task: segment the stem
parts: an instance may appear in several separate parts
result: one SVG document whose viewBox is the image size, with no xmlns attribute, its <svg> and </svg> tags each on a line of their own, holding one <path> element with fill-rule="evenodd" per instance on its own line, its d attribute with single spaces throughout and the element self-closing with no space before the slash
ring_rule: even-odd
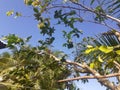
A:
<svg viewBox="0 0 120 90">
<path fill-rule="evenodd" d="M 99 14 L 106 17 L 107 18 L 108 18 L 119 23 L 120 23 L 120 20 L 112 16 L 108 15 L 104 13 L 99 13 L 97 12 L 93 9 L 89 8 L 86 6 L 80 3 L 72 2 L 74 1 L 70 0 L 71 2 L 75 4 L 80 6 L 88 11 L 93 12 L 91 13 Z"/>
</svg>

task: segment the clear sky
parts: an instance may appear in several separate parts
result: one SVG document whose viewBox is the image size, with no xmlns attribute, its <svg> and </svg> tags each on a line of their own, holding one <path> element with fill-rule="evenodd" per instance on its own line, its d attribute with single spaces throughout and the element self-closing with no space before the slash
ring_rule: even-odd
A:
<svg viewBox="0 0 120 90">
<path fill-rule="evenodd" d="M 31 8 L 24 5 L 23 0 L 0 0 L 0 38 L 3 35 L 7 35 L 11 33 L 12 34 L 17 34 L 19 36 L 24 38 L 31 35 L 33 36 L 31 42 L 32 45 L 38 45 L 37 42 L 38 39 L 43 38 L 39 33 L 39 29 L 37 27 L 37 21 L 35 21 L 35 20 L 32 16 L 33 13 Z M 107 29 L 102 26 L 88 23 L 82 23 L 84 24 L 80 24 L 80 26 L 79 26 L 82 31 L 83 29 L 83 33 L 84 33 L 82 37 L 87 36 L 89 36 L 97 34 L 101 32 L 103 32 L 107 30 Z M 81 90 L 105 90 L 105 88 L 104 88 L 97 82 L 95 81 L 97 80 L 90 80 L 90 83 L 84 84 L 79 83 L 77 84 L 80 88 L 81 86 Z M 66 49 L 61 47 L 62 43 L 60 42 L 63 42 L 60 36 L 60 32 L 57 32 L 56 35 L 55 35 L 57 39 L 54 44 L 55 48 L 56 49 L 64 51 L 68 50 Z M 24 17 L 16 18 L 16 19 L 12 17 L 7 17 L 5 13 L 7 13 L 5 12 L 11 10 L 18 11 L 24 14 L 22 15 L 26 17 Z M 57 30 L 60 31 L 60 29 L 64 29 L 60 27 L 58 27 Z"/>
</svg>

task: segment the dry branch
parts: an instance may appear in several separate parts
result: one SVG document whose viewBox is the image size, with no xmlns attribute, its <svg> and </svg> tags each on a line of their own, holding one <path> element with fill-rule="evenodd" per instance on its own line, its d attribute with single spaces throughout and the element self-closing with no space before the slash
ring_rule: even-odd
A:
<svg viewBox="0 0 120 90">
<path fill-rule="evenodd" d="M 64 82 L 76 80 L 85 79 L 96 79 L 96 77 L 96 76 L 80 76 L 81 77 L 70 78 L 62 80 L 57 81 L 60 82 Z M 110 74 L 102 76 L 97 76 L 97 77 L 97 78 L 101 79 L 102 78 L 107 78 L 111 77 L 120 76 L 120 73 L 113 73 L 115 74 Z"/>
</svg>

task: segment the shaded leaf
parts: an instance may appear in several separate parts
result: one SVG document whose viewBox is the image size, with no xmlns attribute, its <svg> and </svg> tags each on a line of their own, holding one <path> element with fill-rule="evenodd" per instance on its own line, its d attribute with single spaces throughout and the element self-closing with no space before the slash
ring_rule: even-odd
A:
<svg viewBox="0 0 120 90">
<path fill-rule="evenodd" d="M 33 9 L 35 13 L 39 13 L 39 10 L 37 8 L 33 8 Z"/>
<path fill-rule="evenodd" d="M 92 0 L 90 4 L 91 6 L 93 4 L 95 0 Z"/>
</svg>

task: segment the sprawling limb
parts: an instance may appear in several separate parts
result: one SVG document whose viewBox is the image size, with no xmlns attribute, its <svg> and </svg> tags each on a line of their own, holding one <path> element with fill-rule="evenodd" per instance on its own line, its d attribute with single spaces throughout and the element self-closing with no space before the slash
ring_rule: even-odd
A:
<svg viewBox="0 0 120 90">
<path fill-rule="evenodd" d="M 110 82 L 107 78 L 112 77 L 120 76 L 120 73 L 118 73 L 120 72 L 106 75 L 100 75 L 96 70 L 92 69 L 85 63 L 79 64 L 81 63 L 74 62 L 70 60 L 66 60 L 66 63 L 72 65 L 79 67 L 86 70 L 87 71 L 91 73 L 91 76 L 83 76 L 72 78 L 61 80 L 57 81 L 60 82 L 64 82 L 76 80 L 83 79 L 96 79 L 103 85 L 108 87 L 109 89 L 114 90 L 118 90 L 114 83 Z M 56 61 L 60 61 L 60 59 L 55 56 L 51 54 L 50 57 L 53 57 Z"/>
</svg>

